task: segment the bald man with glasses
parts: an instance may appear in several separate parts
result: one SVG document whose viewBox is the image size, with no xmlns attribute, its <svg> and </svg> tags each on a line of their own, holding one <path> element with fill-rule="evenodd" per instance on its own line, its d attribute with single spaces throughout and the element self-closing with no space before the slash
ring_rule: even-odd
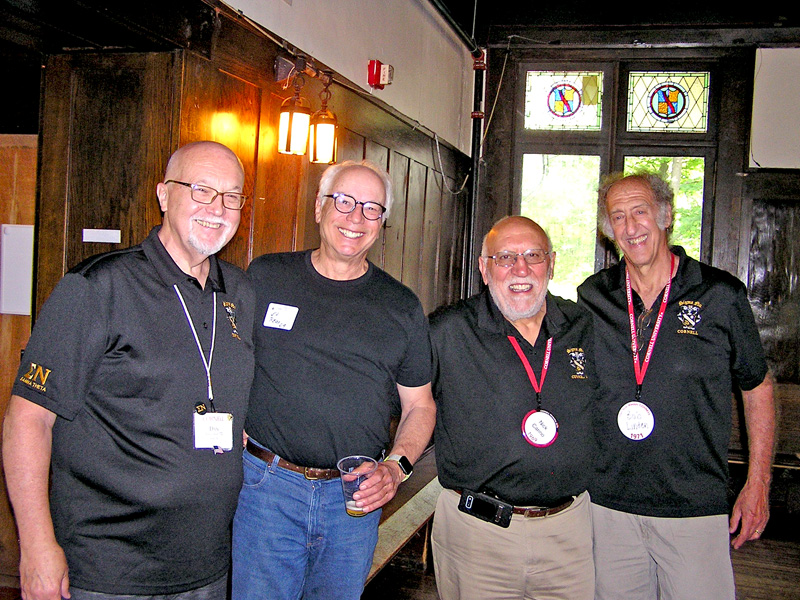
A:
<svg viewBox="0 0 800 600">
<path fill-rule="evenodd" d="M 484 239 L 479 265 L 486 289 L 470 298 L 435 312 L 430 318 L 434 368 L 433 390 L 437 406 L 436 453 L 439 479 L 444 489 L 437 503 L 432 536 L 437 586 L 441 600 L 485 600 L 515 598 L 557 598 L 565 600 L 593 600 L 594 590 L 590 504 L 587 490 L 594 451 L 591 420 L 596 401 L 591 315 L 573 302 L 550 295 L 547 289 L 554 272 L 556 255 L 544 230 L 529 218 L 513 216 L 498 221 Z"/>
<path fill-rule="evenodd" d="M 196 142 L 179 148 L 168 162 L 165 179 L 155 190 L 164 219 L 140 245 L 92 257 L 68 271 L 40 311 L 17 376 L 4 425 L 3 455 L 6 477 L 20 536 L 20 581 L 24 600 L 104 600 L 167 597 L 173 600 L 225 600 L 230 562 L 230 528 L 241 483 L 242 430 L 253 372 L 252 319 L 255 295 L 243 271 L 214 256 L 236 233 L 245 196 L 242 164 L 229 148 L 214 142 Z"/>
</svg>

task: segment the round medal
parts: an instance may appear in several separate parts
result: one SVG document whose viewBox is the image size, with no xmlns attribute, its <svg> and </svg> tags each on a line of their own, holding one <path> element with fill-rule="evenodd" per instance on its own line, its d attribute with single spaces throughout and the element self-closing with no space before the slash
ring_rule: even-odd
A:
<svg viewBox="0 0 800 600">
<path fill-rule="evenodd" d="M 522 422 L 522 430 L 523 436 L 528 443 L 536 447 L 546 447 L 552 444 L 558 436 L 558 423 L 552 414 L 543 410 L 531 410 L 524 418 Z"/>
<path fill-rule="evenodd" d="M 652 432 L 654 428 L 654 417 L 651 411 L 644 403 L 637 401 L 633 401 L 623 405 L 619 411 L 617 420 L 620 431 L 628 438 L 632 440 L 639 441 L 648 437 Z"/>
</svg>

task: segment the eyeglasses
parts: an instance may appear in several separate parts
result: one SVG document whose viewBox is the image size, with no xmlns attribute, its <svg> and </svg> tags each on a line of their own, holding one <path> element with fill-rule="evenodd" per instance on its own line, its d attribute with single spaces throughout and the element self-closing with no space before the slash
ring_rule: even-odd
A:
<svg viewBox="0 0 800 600">
<path fill-rule="evenodd" d="M 163 183 L 175 183 L 190 188 L 191 198 L 195 201 L 202 204 L 212 204 L 218 196 L 222 196 L 222 203 L 225 208 L 233 210 L 240 210 L 245 203 L 247 196 L 237 192 L 220 192 L 210 187 L 200 184 L 190 183 L 174 180 L 168 180 Z"/>
<path fill-rule="evenodd" d="M 550 252 L 540 249 L 531 249 L 523 253 L 503 252 L 497 254 L 484 257 L 493 259 L 495 263 L 498 267 L 509 268 L 515 265 L 518 257 L 522 257 L 528 265 L 533 265 L 540 264 L 545 261 Z"/>
<path fill-rule="evenodd" d="M 361 205 L 364 218 L 368 220 L 376 220 L 380 219 L 386 210 L 384 206 L 376 202 L 363 202 L 355 200 L 352 196 L 342 193 L 336 193 L 323 195 L 323 197 L 334 199 L 334 206 L 339 213 L 348 214 L 354 211 L 357 205 Z"/>
</svg>

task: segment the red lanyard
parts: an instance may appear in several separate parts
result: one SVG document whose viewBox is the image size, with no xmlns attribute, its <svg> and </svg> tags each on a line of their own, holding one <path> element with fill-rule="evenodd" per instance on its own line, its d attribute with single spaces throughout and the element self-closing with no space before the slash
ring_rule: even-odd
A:
<svg viewBox="0 0 800 600">
<path fill-rule="evenodd" d="M 626 275 L 626 291 L 630 329 L 631 333 L 631 346 L 633 354 L 634 369 L 637 385 L 636 399 L 640 399 L 642 385 L 665 312 L 669 297 L 671 286 L 672 274 L 674 267 L 675 255 L 671 253 L 670 271 L 670 275 L 667 283 L 665 287 L 662 300 L 652 334 L 646 352 L 643 363 L 640 366 L 637 335 L 629 271 L 626 266 L 625 277 Z"/>
<path fill-rule="evenodd" d="M 536 393 L 537 406 L 537 410 L 541 409 L 540 393 L 544 383 L 549 364 L 552 348 L 553 338 L 551 337 L 547 340 L 541 375 L 541 382 L 537 381 L 536 377 L 530 364 L 527 358 L 523 352 L 518 342 L 514 336 L 507 336 L 519 357 L 528 375 L 530 381 Z"/>
</svg>

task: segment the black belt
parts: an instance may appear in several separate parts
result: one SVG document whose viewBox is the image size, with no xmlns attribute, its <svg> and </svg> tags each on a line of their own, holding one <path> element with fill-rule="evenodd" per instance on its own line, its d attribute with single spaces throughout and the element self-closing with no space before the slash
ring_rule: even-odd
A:
<svg viewBox="0 0 800 600">
<path fill-rule="evenodd" d="M 559 513 L 568 508 L 574 502 L 575 498 L 571 496 L 554 501 L 555 506 L 549 507 L 544 506 L 526 507 L 513 506 L 513 513 L 529 518 L 545 517 Z M 460 490 L 452 490 L 460 496 L 463 492 Z"/>
<path fill-rule="evenodd" d="M 278 466 L 285 469 L 302 474 L 307 480 L 328 480 L 341 477 L 338 469 L 330 469 L 310 467 L 305 467 L 294 464 L 280 457 L 278 461 Z M 272 452 L 264 449 L 254 444 L 248 439 L 246 446 L 248 452 L 252 455 L 267 463 L 272 463 L 276 455 Z"/>
</svg>

